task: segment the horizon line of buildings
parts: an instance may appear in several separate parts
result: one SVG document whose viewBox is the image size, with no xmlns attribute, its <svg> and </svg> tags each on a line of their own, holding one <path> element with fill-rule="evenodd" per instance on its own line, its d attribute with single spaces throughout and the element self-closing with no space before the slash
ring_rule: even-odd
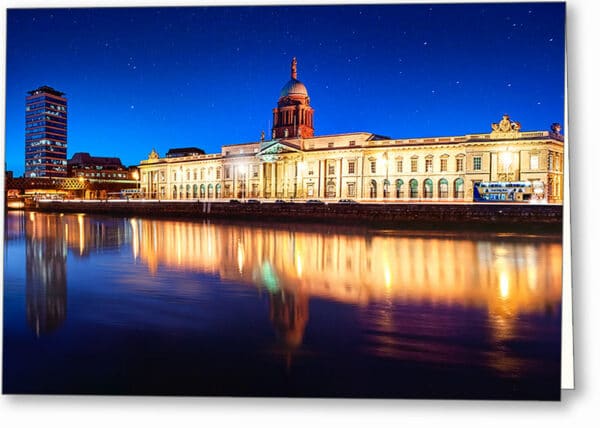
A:
<svg viewBox="0 0 600 428">
<path fill-rule="evenodd" d="M 283 86 L 276 106 L 273 110 L 271 135 L 268 139 L 263 132 L 259 141 L 222 146 L 220 153 L 208 154 L 196 147 L 172 148 L 161 158 L 154 149 L 138 166 L 124 167 L 119 158 L 97 157 L 81 151 L 67 161 L 67 101 L 64 93 L 45 85 L 28 93 L 26 100 L 26 144 L 25 159 L 26 177 L 82 177 L 90 179 L 132 179 L 138 181 L 144 197 L 164 199 L 278 198 L 285 199 L 320 198 L 328 199 L 345 198 L 375 200 L 431 199 L 472 201 L 475 186 L 482 181 L 532 181 L 547 202 L 561 203 L 563 198 L 563 167 L 564 145 L 559 123 L 553 123 L 549 131 L 522 132 L 520 124 L 505 114 L 498 123 L 492 123 L 492 132 L 454 136 L 396 139 L 368 132 L 357 132 L 314 136 L 314 113 L 306 87 L 297 77 L 297 62 L 294 57 L 291 64 L 290 80 Z"/>
</svg>

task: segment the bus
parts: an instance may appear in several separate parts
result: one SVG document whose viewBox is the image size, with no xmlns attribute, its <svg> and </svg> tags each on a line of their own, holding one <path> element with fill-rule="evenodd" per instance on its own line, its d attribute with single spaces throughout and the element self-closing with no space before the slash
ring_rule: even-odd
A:
<svg viewBox="0 0 600 428">
<path fill-rule="evenodd" d="M 534 185 L 528 181 L 521 181 L 517 182 L 480 182 L 475 184 L 473 194 L 475 202 L 528 202 L 532 200 L 534 193 Z"/>
<path fill-rule="evenodd" d="M 120 191 L 120 197 L 123 199 L 139 199 L 143 198 L 143 192 L 139 189 L 124 189 Z"/>
</svg>

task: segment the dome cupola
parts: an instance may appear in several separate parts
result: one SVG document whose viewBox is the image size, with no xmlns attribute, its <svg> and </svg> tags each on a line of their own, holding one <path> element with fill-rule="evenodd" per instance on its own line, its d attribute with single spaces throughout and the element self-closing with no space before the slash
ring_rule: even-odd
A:
<svg viewBox="0 0 600 428">
<path fill-rule="evenodd" d="M 302 82 L 297 79 L 297 61 L 294 56 L 291 63 L 291 79 L 285 84 L 281 90 L 277 106 L 273 111 L 273 121 L 272 138 L 310 138 L 314 136 L 313 119 L 313 110 L 310 106 L 310 100 L 306 86 Z"/>
</svg>

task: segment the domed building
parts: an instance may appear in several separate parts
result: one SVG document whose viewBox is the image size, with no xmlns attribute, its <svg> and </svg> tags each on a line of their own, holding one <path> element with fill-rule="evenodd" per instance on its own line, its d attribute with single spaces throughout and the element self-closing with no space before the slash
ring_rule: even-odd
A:
<svg viewBox="0 0 600 428">
<path fill-rule="evenodd" d="M 310 106 L 310 98 L 306 87 L 302 82 L 297 79 L 297 61 L 294 57 L 291 64 L 291 78 L 284 86 L 281 91 L 277 106 L 273 111 L 273 122 L 272 139 L 289 138 L 310 138 L 314 136 L 313 115 L 313 110 Z"/>
<path fill-rule="evenodd" d="M 564 141 L 557 123 L 548 130 L 523 131 L 520 124 L 505 114 L 498 123 L 491 123 L 491 131 L 462 135 L 396 139 L 369 132 L 357 132 L 314 136 L 314 113 L 307 87 L 298 79 L 297 60 L 292 58 L 290 78 L 281 89 L 273 115 L 273 127 L 268 138 L 263 131 L 259 141 L 223 145 L 220 154 L 193 153 L 188 156 L 161 158 L 154 152 L 140 164 L 141 181 L 140 188 L 148 198 L 177 199 L 227 200 L 231 198 L 292 199 L 323 199 L 333 201 L 346 198 L 371 202 L 473 202 L 484 190 L 494 197 L 497 189 L 485 188 L 488 182 L 518 182 L 526 184 L 525 193 L 516 195 L 520 199 L 533 198 L 551 203 L 562 203 Z"/>
</svg>

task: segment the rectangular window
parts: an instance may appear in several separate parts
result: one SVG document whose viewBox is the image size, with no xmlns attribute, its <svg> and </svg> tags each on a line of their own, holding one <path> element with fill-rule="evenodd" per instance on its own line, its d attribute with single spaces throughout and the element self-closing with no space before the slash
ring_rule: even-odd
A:
<svg viewBox="0 0 600 428">
<path fill-rule="evenodd" d="M 349 161 L 348 164 L 348 174 L 355 174 L 355 162 L 353 161 Z"/>
<path fill-rule="evenodd" d="M 356 145 L 356 142 L 354 141 L 350 141 L 349 143 L 350 144 L 348 145 L 352 147 Z"/>
<path fill-rule="evenodd" d="M 371 161 L 370 163 L 370 167 L 371 173 L 375 174 L 376 172 L 376 161 Z"/>
<path fill-rule="evenodd" d="M 432 172 L 433 170 L 433 159 L 427 159 L 426 158 L 425 163 L 426 172 Z"/>
<path fill-rule="evenodd" d="M 225 178 L 228 179 L 231 177 L 231 168 L 229 167 L 225 167 Z"/>
<path fill-rule="evenodd" d="M 328 148 L 332 148 L 334 147 L 334 143 L 333 142 L 329 142 L 328 144 Z"/>
<path fill-rule="evenodd" d="M 348 183 L 347 185 L 348 193 L 348 197 L 356 197 L 356 188 L 355 183 Z"/>
<path fill-rule="evenodd" d="M 216 171 L 216 178 L 217 180 L 221 179 L 221 168 L 217 168 Z"/>
<path fill-rule="evenodd" d="M 413 158 L 412 160 L 411 158 L 411 172 L 417 172 L 417 158 Z"/>
<path fill-rule="evenodd" d="M 477 171 L 481 170 L 481 157 L 478 156 L 473 158 L 473 169 Z"/>
<path fill-rule="evenodd" d="M 402 173 L 403 171 L 403 161 L 401 160 L 397 160 L 397 173 Z"/>
<path fill-rule="evenodd" d="M 548 171 L 552 171 L 554 167 L 554 157 L 552 153 L 550 152 L 548 155 Z"/>
<path fill-rule="evenodd" d="M 253 178 L 257 178 L 259 175 L 259 167 L 257 165 L 253 165 L 255 166 L 252 166 L 252 174 Z"/>
<path fill-rule="evenodd" d="M 308 175 L 314 175 L 314 163 L 309 163 L 308 168 Z"/>
<path fill-rule="evenodd" d="M 442 172 L 446 172 L 447 170 L 447 159 L 441 159 L 440 164 L 440 171 Z"/>
<path fill-rule="evenodd" d="M 539 156 L 537 155 L 531 155 L 530 158 L 530 169 L 535 170 L 537 170 L 539 167 Z"/>
<path fill-rule="evenodd" d="M 328 174 L 330 175 L 334 175 L 335 173 L 335 166 L 332 161 L 331 163 L 328 163 Z"/>
<path fill-rule="evenodd" d="M 457 172 L 461 172 L 464 171 L 464 160 L 463 158 L 460 158 L 456 159 L 456 170 Z"/>
</svg>

